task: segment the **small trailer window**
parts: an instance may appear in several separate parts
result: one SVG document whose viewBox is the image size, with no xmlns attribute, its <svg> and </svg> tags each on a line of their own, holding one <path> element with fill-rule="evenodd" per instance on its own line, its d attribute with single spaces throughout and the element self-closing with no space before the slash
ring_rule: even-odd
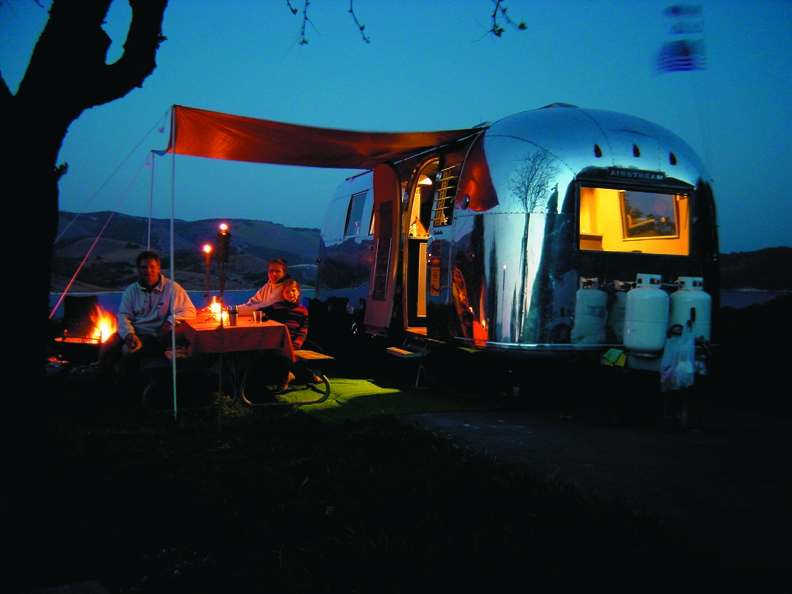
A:
<svg viewBox="0 0 792 594">
<path fill-rule="evenodd" d="M 589 251 L 631 252 L 652 254 L 689 255 L 689 201 L 687 195 L 660 191 L 654 192 L 609 189 L 592 187 L 581 187 L 579 205 L 579 249 Z"/>
<path fill-rule="evenodd" d="M 354 237 L 360 235 L 362 220 L 363 210 L 367 193 L 366 191 L 351 195 L 347 216 L 344 237 Z"/>
</svg>

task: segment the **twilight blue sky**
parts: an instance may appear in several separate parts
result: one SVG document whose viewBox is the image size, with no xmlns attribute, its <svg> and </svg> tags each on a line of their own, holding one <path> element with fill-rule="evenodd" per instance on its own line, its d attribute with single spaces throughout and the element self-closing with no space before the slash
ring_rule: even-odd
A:
<svg viewBox="0 0 792 594">
<path fill-rule="evenodd" d="M 309 8 L 308 45 L 299 45 L 300 17 L 291 15 L 284 0 L 171 0 L 162 29 L 168 39 L 157 54 L 158 67 L 142 86 L 120 100 L 85 112 L 71 127 L 59 157 L 70 169 L 61 182 L 61 210 L 114 210 L 133 215 L 147 216 L 150 184 L 149 151 L 166 147 L 167 135 L 158 132 L 172 103 L 298 124 L 372 131 L 418 131 L 468 127 L 555 102 L 630 113 L 661 124 L 684 138 L 704 159 L 714 180 L 723 252 L 742 251 L 792 244 L 792 193 L 787 179 L 792 171 L 792 0 L 724 0 L 703 2 L 708 70 L 652 75 L 653 57 L 669 36 L 670 21 L 662 13 L 672 0 L 508 0 L 509 15 L 528 26 L 524 33 L 509 28 L 501 39 L 486 35 L 493 4 L 488 0 L 357 0 L 354 8 L 372 43 L 362 42 L 344 0 L 313 0 Z M 290 226 L 320 227 L 330 196 L 349 171 L 246 164 L 179 156 L 176 161 L 176 216 L 187 220 L 218 217 L 270 220 Z M 48 13 L 30 0 L 5 0 L 0 7 L 0 72 L 15 92 Z M 156 159 L 154 216 L 169 217 L 171 157 Z M 106 28 L 114 40 L 109 60 L 119 56 L 129 17 L 127 2 L 115 0 Z M 110 176 L 129 157 L 117 174 Z"/>
</svg>

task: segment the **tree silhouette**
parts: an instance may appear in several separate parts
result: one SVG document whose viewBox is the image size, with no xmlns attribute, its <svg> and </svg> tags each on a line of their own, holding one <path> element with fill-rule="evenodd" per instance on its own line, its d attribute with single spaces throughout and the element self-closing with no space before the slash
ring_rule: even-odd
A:
<svg viewBox="0 0 792 594">
<path fill-rule="evenodd" d="M 106 60 L 111 41 L 102 26 L 112 0 L 52 0 L 47 24 L 38 40 L 23 78 L 15 94 L 11 92 L 5 80 L 0 77 L 0 112 L 6 155 L 0 162 L 7 226 L 13 221 L 9 237 L 11 245 L 24 247 L 26 253 L 33 253 L 33 260 L 25 263 L 18 256 L 13 271 L 9 270 L 9 287 L 2 294 L 5 335 L 10 344 L 3 359 L 8 377 L 23 387 L 10 394 L 5 403 L 3 433 L 7 440 L 10 481 L 29 475 L 29 467 L 39 467 L 48 454 L 47 425 L 41 415 L 31 414 L 31 405 L 46 408 L 44 364 L 49 328 L 48 316 L 52 248 L 58 226 L 58 180 L 68 169 L 57 163 L 59 151 L 70 125 L 87 109 L 117 100 L 141 85 L 156 66 L 156 53 L 162 40 L 161 23 L 168 0 L 130 0 L 132 18 L 121 58 L 109 65 Z M 30 490 L 39 488 L 30 481 Z"/>
</svg>

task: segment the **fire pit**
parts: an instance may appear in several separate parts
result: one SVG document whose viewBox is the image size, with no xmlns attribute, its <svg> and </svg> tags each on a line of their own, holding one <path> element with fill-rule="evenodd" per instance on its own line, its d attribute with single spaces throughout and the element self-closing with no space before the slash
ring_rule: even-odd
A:
<svg viewBox="0 0 792 594">
<path fill-rule="evenodd" d="M 98 305 L 96 296 L 80 297 L 74 297 L 68 296 L 64 305 L 64 331 L 63 336 L 55 338 L 55 354 L 58 359 L 78 364 L 85 364 L 97 362 L 102 343 L 108 339 L 117 329 L 117 317 L 111 312 L 106 310 Z"/>
</svg>

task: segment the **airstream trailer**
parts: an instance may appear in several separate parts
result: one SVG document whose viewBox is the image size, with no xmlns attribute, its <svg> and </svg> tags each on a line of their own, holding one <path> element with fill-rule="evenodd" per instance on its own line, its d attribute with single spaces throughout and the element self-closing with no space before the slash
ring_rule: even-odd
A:
<svg viewBox="0 0 792 594">
<path fill-rule="evenodd" d="M 703 290 L 718 298 L 718 242 L 711 182 L 701 161 L 687 144 L 668 130 L 639 118 L 611 112 L 558 104 L 520 113 L 473 131 L 469 136 L 349 178 L 337 189 L 324 221 L 317 284 L 318 298 L 345 297 L 360 314 L 367 332 L 380 335 L 410 333 L 441 341 L 526 355 L 588 351 L 601 354 L 614 346 L 645 358 L 657 358 L 658 347 L 635 336 L 658 310 L 668 324 L 668 286 L 681 277 L 703 278 Z M 663 292 L 666 304 L 652 305 L 648 291 Z M 626 290 L 646 279 L 647 286 Z"/>
</svg>

